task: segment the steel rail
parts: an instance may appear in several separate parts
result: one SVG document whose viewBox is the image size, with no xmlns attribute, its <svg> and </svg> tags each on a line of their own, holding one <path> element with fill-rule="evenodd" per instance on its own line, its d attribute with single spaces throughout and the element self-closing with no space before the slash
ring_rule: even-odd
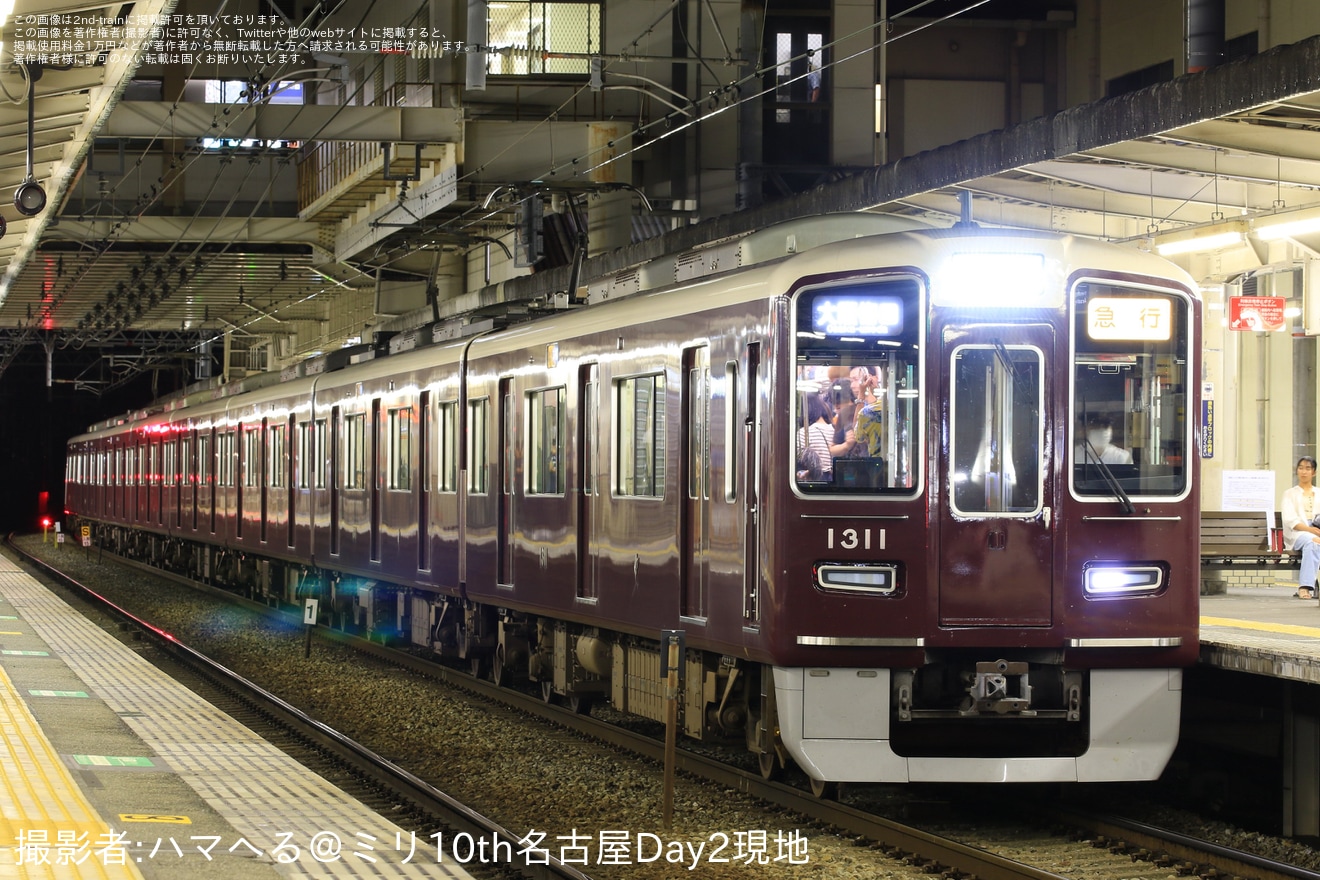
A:
<svg viewBox="0 0 1320 880">
<path fill-rule="evenodd" d="M 508 843 L 515 861 L 506 866 L 530 880 L 592 880 L 589 876 L 563 862 L 546 850 L 535 850 L 535 857 L 546 861 L 531 861 L 522 840 L 504 827 L 357 742 L 314 719 L 286 701 L 214 661 L 74 579 L 15 545 L 10 535 L 7 544 L 12 551 L 95 606 L 141 633 L 152 645 L 265 716 L 268 721 L 289 730 L 363 774 L 374 783 L 410 802 L 414 807 L 457 831 Z M 133 563 L 157 575 L 165 574 L 158 569 Z M 113 556 L 115 562 L 129 562 Z"/>
</svg>

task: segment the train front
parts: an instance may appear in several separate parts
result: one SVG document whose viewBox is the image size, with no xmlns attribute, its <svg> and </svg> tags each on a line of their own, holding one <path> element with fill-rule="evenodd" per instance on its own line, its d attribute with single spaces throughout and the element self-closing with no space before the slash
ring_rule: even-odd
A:
<svg viewBox="0 0 1320 880">
<path fill-rule="evenodd" d="M 816 781 L 1138 781 L 1159 777 L 1178 740 L 1182 669 L 1196 661 L 1199 576 L 1198 398 L 1200 305 L 1185 274 L 1151 255 L 1069 237 L 971 232 L 906 234 L 824 255 L 821 270 L 799 274 L 781 317 L 791 330 L 775 392 L 793 401 L 775 408 L 793 418 L 773 430 L 779 448 L 765 510 L 767 527 L 793 540 L 773 542 L 762 593 L 763 632 L 775 656 L 774 678 L 780 736 L 789 753 Z M 843 269 L 865 252 L 869 269 Z"/>
</svg>

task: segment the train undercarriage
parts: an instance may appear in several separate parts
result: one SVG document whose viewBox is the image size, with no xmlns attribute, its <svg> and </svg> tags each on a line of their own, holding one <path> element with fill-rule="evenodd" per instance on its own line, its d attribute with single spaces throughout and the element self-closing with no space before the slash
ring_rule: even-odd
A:
<svg viewBox="0 0 1320 880">
<path fill-rule="evenodd" d="M 801 766 L 821 795 L 832 788 L 819 780 L 916 781 L 928 773 L 930 781 L 1068 781 L 1090 779 L 1084 765 L 1124 750 L 1123 777 L 1142 774 L 1141 766 L 1162 767 L 1164 744 L 1176 741 L 1177 703 L 1158 696 L 1181 687 L 1169 670 L 1082 671 L 1065 669 L 1061 654 L 1023 652 L 987 659 L 982 652 L 931 652 L 920 669 L 782 669 L 688 647 L 682 652 L 678 715 L 681 733 L 692 740 L 745 747 L 768 779 L 790 764 Z M 657 722 L 666 721 L 665 645 L 659 640 L 469 600 L 463 596 L 374 580 L 115 525 L 93 524 L 96 543 L 114 553 L 216 586 L 273 607 L 301 609 L 308 598 L 317 600 L 317 623 L 381 643 L 405 645 L 466 664 L 471 672 L 505 686 L 528 682 L 540 688 L 541 698 L 586 714 L 595 703 Z M 1134 718 L 1106 734 L 1110 719 L 1095 723 L 1089 706 L 1104 692 L 1107 711 Z"/>
<path fill-rule="evenodd" d="M 586 715 L 594 704 L 606 703 L 620 712 L 664 723 L 667 716 L 666 686 L 662 671 L 665 648 L 659 641 L 476 602 L 457 596 L 256 556 L 235 550 L 120 526 L 94 523 L 95 543 L 110 552 L 230 591 L 274 608 L 302 608 L 307 599 L 317 599 L 317 623 L 384 644 L 406 644 L 466 663 L 473 674 L 507 686 L 527 681 L 540 688 L 542 699 Z M 777 736 L 773 689 L 759 664 L 690 648 L 683 651 L 678 713 L 681 734 L 699 741 L 735 744 L 743 740 L 768 777 L 790 761 Z"/>
</svg>

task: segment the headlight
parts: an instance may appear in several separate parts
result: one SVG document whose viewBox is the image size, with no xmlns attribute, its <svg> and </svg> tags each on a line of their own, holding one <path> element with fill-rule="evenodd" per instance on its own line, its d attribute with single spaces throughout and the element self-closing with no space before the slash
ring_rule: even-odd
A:
<svg viewBox="0 0 1320 880">
<path fill-rule="evenodd" d="M 1084 589 L 1088 596 L 1110 596 L 1144 594 L 1152 594 L 1159 591 L 1164 585 L 1165 578 L 1163 569 L 1156 566 L 1110 565 L 1099 564 L 1088 566 L 1084 572 Z"/>
<path fill-rule="evenodd" d="M 893 565 L 850 564 L 820 564 L 815 567 L 817 585 L 823 590 L 853 592 L 889 595 L 898 591 L 897 567 Z"/>
<path fill-rule="evenodd" d="M 1064 288 L 1061 278 L 1056 277 L 1057 265 L 1048 265 L 1043 253 L 1007 252 L 955 252 L 933 273 L 931 291 L 932 303 L 959 308 L 1048 307 L 1060 305 Z"/>
</svg>

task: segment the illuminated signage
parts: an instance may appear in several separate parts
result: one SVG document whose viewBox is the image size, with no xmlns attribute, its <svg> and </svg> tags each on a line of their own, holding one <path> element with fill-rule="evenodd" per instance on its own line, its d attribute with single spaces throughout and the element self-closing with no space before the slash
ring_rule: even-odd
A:
<svg viewBox="0 0 1320 880">
<path fill-rule="evenodd" d="M 1097 340 L 1123 340 L 1168 341 L 1172 334 L 1172 303 L 1169 299 L 1130 297 L 1094 297 L 1087 301 L 1087 325 L 1089 338 Z"/>
<path fill-rule="evenodd" d="M 903 312 L 902 299 L 895 297 L 869 296 L 818 296 L 812 303 L 812 331 L 831 336 L 894 336 L 903 332 Z"/>
<path fill-rule="evenodd" d="M 1229 300 L 1229 329 L 1241 331 L 1280 331 L 1286 329 L 1287 323 L 1285 311 L 1287 301 L 1282 297 L 1256 296 L 1231 296 Z"/>
</svg>

